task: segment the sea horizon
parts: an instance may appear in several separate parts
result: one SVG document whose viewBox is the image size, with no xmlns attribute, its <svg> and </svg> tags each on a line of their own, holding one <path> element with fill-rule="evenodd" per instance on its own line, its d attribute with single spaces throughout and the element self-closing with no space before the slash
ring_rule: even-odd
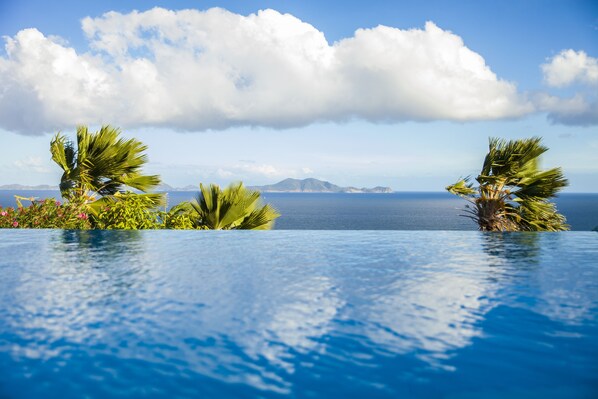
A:
<svg viewBox="0 0 598 399">
<path fill-rule="evenodd" d="M 477 230 L 477 224 L 463 215 L 468 202 L 445 191 L 404 191 L 389 193 L 328 193 L 306 192 L 262 192 L 263 203 L 269 203 L 281 213 L 275 224 L 274 230 L 455 230 Z M 558 210 L 566 217 L 572 231 L 590 231 L 598 227 L 598 193 L 572 193 L 564 192 L 555 197 L 554 201 Z M 55 198 L 62 201 L 59 190 L 0 190 L 0 207 L 16 206 L 15 195 L 38 198 Z M 180 203 L 194 198 L 200 190 L 194 191 L 167 191 L 167 210 Z"/>
</svg>

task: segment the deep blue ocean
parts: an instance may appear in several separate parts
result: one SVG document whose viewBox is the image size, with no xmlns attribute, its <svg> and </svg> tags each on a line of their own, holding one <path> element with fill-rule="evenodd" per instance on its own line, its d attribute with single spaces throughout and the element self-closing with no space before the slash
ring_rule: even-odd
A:
<svg viewBox="0 0 598 399">
<path fill-rule="evenodd" d="M 264 201 L 272 204 L 282 215 L 276 222 L 275 229 L 280 230 L 476 230 L 477 226 L 473 221 L 462 216 L 466 202 L 446 192 L 401 192 L 389 194 L 341 194 L 319 193 L 263 193 Z M 559 196 L 555 201 L 560 212 L 565 215 L 572 230 L 589 231 L 598 226 L 598 194 L 565 193 Z M 60 196 L 58 191 L 22 191 L 0 190 L 0 206 L 15 206 L 14 194 L 41 198 Z M 182 201 L 193 199 L 197 192 L 168 192 L 168 207 L 174 206 Z"/>
</svg>

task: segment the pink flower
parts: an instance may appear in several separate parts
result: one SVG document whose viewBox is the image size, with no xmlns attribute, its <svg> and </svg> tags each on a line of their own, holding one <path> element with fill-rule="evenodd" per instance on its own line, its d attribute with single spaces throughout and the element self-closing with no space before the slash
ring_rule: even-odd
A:
<svg viewBox="0 0 598 399">
<path fill-rule="evenodd" d="M 14 221 L 12 225 L 14 227 L 18 227 L 18 222 L 16 221 Z"/>
<path fill-rule="evenodd" d="M 88 219 L 88 215 L 84 213 L 81 213 L 77 215 L 77 218 L 84 220 L 87 220 Z"/>
<path fill-rule="evenodd" d="M 56 201 L 55 204 L 56 206 L 60 206 L 61 204 L 61 202 L 60 201 Z"/>
<path fill-rule="evenodd" d="M 6 211 L 2 211 L 0 214 L 2 216 L 6 216 L 8 213 Z"/>
</svg>

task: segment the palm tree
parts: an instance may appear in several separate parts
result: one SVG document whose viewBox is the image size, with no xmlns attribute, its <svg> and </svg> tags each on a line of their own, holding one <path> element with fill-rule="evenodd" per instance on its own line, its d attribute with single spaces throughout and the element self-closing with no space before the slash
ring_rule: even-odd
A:
<svg viewBox="0 0 598 399">
<path fill-rule="evenodd" d="M 237 229 L 264 230 L 273 228 L 274 220 L 281 215 L 268 204 L 261 206 L 260 201 L 260 193 L 246 188 L 242 183 L 235 183 L 222 190 L 218 185 L 212 184 L 207 187 L 200 183 L 200 192 L 195 200 L 181 205 L 177 208 L 172 208 L 176 211 L 184 210 L 190 214 L 195 228 L 200 228 L 220 230 Z"/>
<path fill-rule="evenodd" d="M 467 216 L 477 222 L 480 230 L 485 231 L 551 231 L 568 230 L 565 217 L 558 212 L 554 204 L 548 201 L 569 183 L 564 177 L 561 168 L 555 168 L 542 171 L 539 167 L 539 156 L 549 149 L 540 144 L 541 138 L 535 137 L 528 139 L 507 141 L 495 138 L 489 139 L 489 150 L 480 173 L 476 178 L 479 187 L 474 187 L 469 178 L 461 179 L 454 184 L 446 187 L 448 191 L 465 199 L 473 205 L 466 205 Z"/>
<path fill-rule="evenodd" d="M 51 149 L 52 158 L 64 171 L 60 184 L 61 195 L 69 200 L 78 199 L 91 200 L 94 193 L 104 196 L 111 196 L 126 188 L 131 188 L 146 192 L 161 183 L 158 175 L 143 175 L 140 170 L 147 161 L 147 157 L 143 152 L 148 148 L 137 140 L 120 138 L 120 130 L 106 125 L 94 133 L 90 133 L 85 125 L 77 127 L 77 135 L 76 145 L 58 132 L 51 142 Z M 161 197 L 155 193 L 149 195 L 156 203 L 160 201 Z"/>
</svg>

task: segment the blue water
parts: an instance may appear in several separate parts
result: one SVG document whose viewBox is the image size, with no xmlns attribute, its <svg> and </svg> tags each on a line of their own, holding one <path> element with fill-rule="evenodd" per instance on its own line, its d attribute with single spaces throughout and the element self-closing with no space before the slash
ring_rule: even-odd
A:
<svg viewBox="0 0 598 399">
<path fill-rule="evenodd" d="M 207 398 L 598 398 L 598 232 L 484 234 L 472 231 L 263 231 L 100 231 L 0 230 L 0 398 L 104 398 L 108 397 Z"/>
<path fill-rule="evenodd" d="M 264 199 L 278 209 L 282 215 L 276 222 L 275 229 L 280 230 L 477 230 L 477 225 L 472 221 L 462 216 L 466 202 L 446 192 L 430 193 L 407 192 L 388 194 L 329 194 L 307 193 L 263 193 Z M 563 194 L 555 201 L 560 212 L 564 214 L 572 230 L 589 231 L 598 226 L 598 194 Z M 59 192 L 45 191 L 17 191 L 0 190 L 0 206 L 14 206 L 14 194 L 44 198 L 52 196 L 59 197 Z M 195 197 L 196 192 L 169 192 L 167 205 L 172 206 Z"/>
</svg>

